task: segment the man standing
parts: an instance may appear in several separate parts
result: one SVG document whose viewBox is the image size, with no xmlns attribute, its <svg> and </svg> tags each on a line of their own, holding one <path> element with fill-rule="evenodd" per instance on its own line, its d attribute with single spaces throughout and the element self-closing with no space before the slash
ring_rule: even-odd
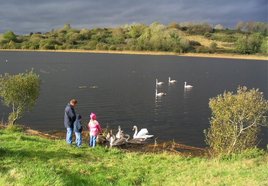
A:
<svg viewBox="0 0 268 186">
<path fill-rule="evenodd" d="M 72 138 L 74 123 L 76 119 L 76 114 L 74 109 L 75 105 L 76 107 L 77 101 L 78 100 L 72 99 L 67 105 L 65 109 L 64 118 L 64 123 L 65 127 L 67 130 L 66 136 L 66 140 L 67 144 L 72 144 Z"/>
</svg>

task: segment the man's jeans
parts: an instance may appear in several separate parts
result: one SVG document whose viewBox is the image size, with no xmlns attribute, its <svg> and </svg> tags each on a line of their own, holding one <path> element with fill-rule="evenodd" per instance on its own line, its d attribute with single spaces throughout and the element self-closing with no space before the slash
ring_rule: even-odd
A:
<svg viewBox="0 0 268 186">
<path fill-rule="evenodd" d="M 72 137 L 73 129 L 71 128 L 67 128 L 66 139 L 67 144 L 72 144 Z"/>
<path fill-rule="evenodd" d="M 75 132 L 76 139 L 76 143 L 77 147 L 81 147 L 82 143 L 82 136 L 81 132 Z"/>
<path fill-rule="evenodd" d="M 91 147 L 95 147 L 96 145 L 96 140 L 97 136 L 90 136 L 90 141 L 89 146 Z"/>
</svg>

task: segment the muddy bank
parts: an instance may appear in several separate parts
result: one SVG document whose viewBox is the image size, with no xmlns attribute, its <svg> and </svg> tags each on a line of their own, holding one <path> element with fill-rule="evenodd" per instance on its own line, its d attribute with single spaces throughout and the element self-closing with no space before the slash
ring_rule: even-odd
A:
<svg viewBox="0 0 268 186">
<path fill-rule="evenodd" d="M 208 156 L 208 149 L 190 146 L 182 144 L 177 143 L 173 141 L 162 141 L 155 139 L 147 139 L 144 143 L 138 144 L 125 144 L 121 146 L 114 147 L 112 148 L 117 148 L 121 149 L 126 152 L 150 153 L 163 153 L 163 152 L 181 155 L 186 156 L 199 156 L 205 157 L 203 156 Z M 65 140 L 66 135 L 66 131 L 59 131 L 43 132 L 36 130 L 31 129 L 31 128 L 23 126 L 18 126 L 25 134 L 33 136 L 37 136 L 48 139 L 53 140 Z M 89 139 L 89 135 L 88 131 L 83 131 L 82 134 L 83 142 L 83 146 L 87 146 Z M 104 146 L 108 148 L 109 148 L 109 142 L 101 141 L 98 145 Z M 0 129 L 3 129 L 7 127 L 6 125 L 0 125 Z M 73 139 L 75 139 L 75 136 L 73 136 Z"/>
<path fill-rule="evenodd" d="M 236 59 L 259 60 L 263 60 L 266 61 L 268 60 L 268 56 L 260 55 L 246 55 L 231 53 L 212 53 L 214 54 L 206 53 L 181 53 L 157 51 L 121 51 L 101 50 L 74 50 L 76 49 L 68 50 L 40 50 L 20 49 L 0 49 L 0 51 L 10 51 L 27 52 L 31 51 L 32 52 L 57 52 L 76 53 L 86 53 L 105 54 L 116 54 L 135 55 L 156 55 L 154 56 L 160 55 L 179 56 L 197 57 L 216 58 Z"/>
<path fill-rule="evenodd" d="M 125 151 L 130 152 L 141 152 L 145 153 L 148 152 L 159 153 L 164 152 L 175 153 L 188 156 L 206 156 L 208 152 L 207 153 L 207 149 L 203 148 L 195 147 L 177 143 L 173 141 L 162 141 L 155 139 L 147 139 L 145 143 L 139 144 L 125 144 L 121 146 L 113 147 L 114 148 L 119 148 Z M 53 131 L 48 133 L 44 133 L 39 131 L 28 129 L 27 128 L 26 133 L 30 135 L 36 135 L 50 139 L 58 139 L 65 140 L 66 135 L 66 131 Z M 89 140 L 89 135 L 88 131 L 83 131 L 82 134 L 83 141 L 84 145 L 87 145 Z M 109 147 L 109 142 L 102 141 L 98 144 L 104 146 Z M 73 136 L 73 139 L 75 139 L 75 136 Z"/>
</svg>

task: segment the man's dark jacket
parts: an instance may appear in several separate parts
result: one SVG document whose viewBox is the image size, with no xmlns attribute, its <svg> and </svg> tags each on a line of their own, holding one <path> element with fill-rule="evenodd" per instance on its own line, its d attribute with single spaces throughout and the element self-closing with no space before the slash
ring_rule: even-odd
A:
<svg viewBox="0 0 268 186">
<path fill-rule="evenodd" d="M 64 118 L 64 124 L 65 128 L 73 128 L 73 125 L 76 119 L 76 114 L 74 108 L 69 104 L 68 103 L 65 109 Z"/>
</svg>

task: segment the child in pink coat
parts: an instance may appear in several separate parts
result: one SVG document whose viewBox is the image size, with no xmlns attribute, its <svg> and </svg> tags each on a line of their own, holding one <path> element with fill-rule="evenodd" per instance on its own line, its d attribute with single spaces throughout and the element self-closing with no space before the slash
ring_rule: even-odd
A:
<svg viewBox="0 0 268 186">
<path fill-rule="evenodd" d="M 96 140 L 99 133 L 101 133 L 102 130 L 100 125 L 96 119 L 97 119 L 96 115 L 95 113 L 91 113 L 90 116 L 90 120 L 88 124 L 88 128 L 90 133 L 90 137 L 89 146 L 94 148 L 96 145 Z"/>
</svg>

